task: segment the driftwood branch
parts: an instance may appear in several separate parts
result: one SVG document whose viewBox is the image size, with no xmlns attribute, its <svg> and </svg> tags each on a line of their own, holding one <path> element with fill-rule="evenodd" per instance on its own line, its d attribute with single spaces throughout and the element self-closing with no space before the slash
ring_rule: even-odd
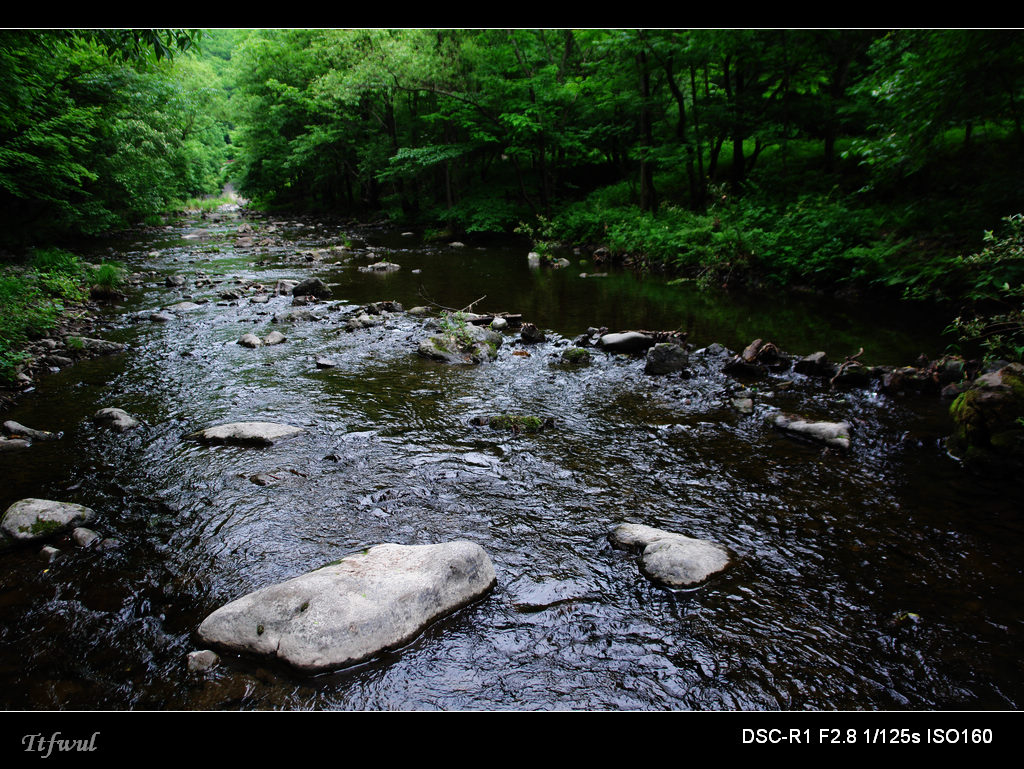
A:
<svg viewBox="0 0 1024 769">
<path fill-rule="evenodd" d="M 862 346 L 857 353 L 853 355 L 847 356 L 845 361 L 840 365 L 835 376 L 830 381 L 830 389 L 835 389 L 835 383 L 838 379 L 851 365 L 860 363 L 859 358 L 864 353 L 864 349 Z"/>
</svg>

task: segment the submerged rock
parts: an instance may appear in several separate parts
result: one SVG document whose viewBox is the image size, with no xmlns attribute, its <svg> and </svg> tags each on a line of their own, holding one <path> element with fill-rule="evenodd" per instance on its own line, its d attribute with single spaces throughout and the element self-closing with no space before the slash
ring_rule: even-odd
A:
<svg viewBox="0 0 1024 769">
<path fill-rule="evenodd" d="M 207 428 L 188 435 L 186 439 L 207 443 L 228 443 L 252 445 L 271 445 L 280 441 L 304 432 L 303 428 L 283 424 L 264 422 L 238 422 Z"/>
<path fill-rule="evenodd" d="M 400 269 L 400 265 L 392 262 L 382 261 L 365 266 L 358 267 L 360 272 L 370 272 L 383 273 L 396 271 Z"/>
<path fill-rule="evenodd" d="M 465 540 L 440 544 L 412 546 L 381 544 L 296 578 L 251 593 L 213 612 L 201 624 L 197 633 L 204 643 L 238 652 L 279 659 L 304 672 L 314 673 L 336 669 L 369 659 L 380 652 L 407 644 L 431 623 L 485 594 L 495 584 L 495 572 L 488 554 L 478 545 Z"/>
<path fill-rule="evenodd" d="M 187 666 L 189 671 L 195 673 L 205 672 L 216 666 L 220 662 L 220 657 L 213 650 L 200 650 L 189 652 L 187 660 Z"/>
<path fill-rule="evenodd" d="M 319 315 L 307 309 L 294 309 L 275 314 L 272 320 L 275 324 L 299 322 L 302 321 L 317 321 L 321 319 Z"/>
<path fill-rule="evenodd" d="M 75 336 L 68 336 L 65 341 L 68 348 L 73 349 L 77 348 L 82 350 L 91 355 L 105 355 L 118 353 L 126 349 L 126 345 L 119 343 L 106 340 Z"/>
<path fill-rule="evenodd" d="M 621 524 L 610 533 L 610 540 L 615 547 L 641 551 L 640 570 L 651 580 L 668 587 L 677 589 L 696 586 L 712 575 L 725 569 L 732 562 L 728 550 L 723 546 L 708 540 L 697 539 L 639 524 Z"/>
<path fill-rule="evenodd" d="M 183 301 L 168 306 L 164 309 L 173 312 L 178 312 L 189 311 L 199 309 L 202 305 L 189 301 Z"/>
<path fill-rule="evenodd" d="M 90 522 L 95 516 L 95 512 L 89 508 L 78 504 L 39 499 L 29 498 L 14 503 L 5 512 L 0 523 L 0 528 L 9 538 L 23 542 L 29 542 L 46 538 L 73 528 L 80 524 Z"/>
<path fill-rule="evenodd" d="M 851 425 L 847 422 L 810 421 L 796 415 L 783 413 L 775 413 L 769 417 L 769 423 L 774 427 L 784 432 L 807 438 L 834 448 L 849 449 Z"/>
<path fill-rule="evenodd" d="M 555 427 L 555 421 L 553 417 L 546 418 L 533 415 L 523 415 L 504 414 L 488 417 L 476 417 L 471 420 L 471 424 L 478 426 L 489 426 L 494 429 L 510 430 L 514 433 L 532 433 Z"/>
</svg>

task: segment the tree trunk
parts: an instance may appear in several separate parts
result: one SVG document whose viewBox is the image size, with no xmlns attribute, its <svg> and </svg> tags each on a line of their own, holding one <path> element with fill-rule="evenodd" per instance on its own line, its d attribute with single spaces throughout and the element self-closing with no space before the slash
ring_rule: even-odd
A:
<svg viewBox="0 0 1024 769">
<path fill-rule="evenodd" d="M 646 52 L 641 51 L 637 56 L 637 62 L 640 72 L 642 104 L 640 112 L 640 126 L 641 146 L 644 150 L 640 163 L 640 207 L 642 211 L 652 212 L 657 210 L 657 198 L 653 180 L 653 165 L 647 158 L 647 152 L 653 145 L 653 141 L 650 108 L 650 76 L 647 64 Z"/>
</svg>

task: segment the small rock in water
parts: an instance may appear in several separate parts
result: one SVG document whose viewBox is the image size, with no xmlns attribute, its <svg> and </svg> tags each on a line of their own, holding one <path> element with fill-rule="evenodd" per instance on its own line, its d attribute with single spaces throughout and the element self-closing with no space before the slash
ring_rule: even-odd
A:
<svg viewBox="0 0 1024 769">
<path fill-rule="evenodd" d="M 725 547 L 709 540 L 697 539 L 639 524 L 621 524 L 611 532 L 610 537 L 613 545 L 623 548 L 642 551 L 640 565 L 641 571 L 651 580 L 668 587 L 678 589 L 696 586 L 712 575 L 725 569 L 732 561 Z"/>
<path fill-rule="evenodd" d="M 546 341 L 546 336 L 534 323 L 524 323 L 521 328 L 520 333 L 522 341 L 529 343 L 538 343 Z"/>
<path fill-rule="evenodd" d="M 106 408 L 98 410 L 92 419 L 97 425 L 106 426 L 118 432 L 124 432 L 139 425 L 139 422 L 132 417 L 126 412 L 119 408 Z"/>
<path fill-rule="evenodd" d="M 603 349 L 613 352 L 633 353 L 645 351 L 656 343 L 652 337 L 638 332 L 608 333 L 600 337 L 599 344 Z"/>
<path fill-rule="evenodd" d="M 834 448 L 849 449 L 851 425 L 847 422 L 810 421 L 796 415 L 783 413 L 777 413 L 769 417 L 770 424 L 776 428 L 788 433 L 804 437 Z"/>
<path fill-rule="evenodd" d="M 226 424 L 209 428 L 190 434 L 185 438 L 206 443 L 229 443 L 255 445 L 271 445 L 285 439 L 304 432 L 303 428 L 282 424 L 263 422 L 240 422 Z"/>
<path fill-rule="evenodd" d="M 257 348 L 263 345 L 262 340 L 254 334 L 250 333 L 246 333 L 238 340 L 237 344 L 251 348 Z"/>
<path fill-rule="evenodd" d="M 199 309 L 202 305 L 189 301 L 184 301 L 169 306 L 164 309 L 174 312 L 190 311 L 191 310 Z"/>
<path fill-rule="evenodd" d="M 276 331 L 273 331 L 262 339 L 264 345 L 275 345 L 287 341 L 287 337 L 280 332 Z"/>
<path fill-rule="evenodd" d="M 46 431 L 42 431 L 29 428 L 13 420 L 9 420 L 3 423 L 3 432 L 11 438 L 27 438 L 33 440 L 42 441 L 55 440 L 59 438 L 59 435 Z"/>
<path fill-rule="evenodd" d="M 72 536 L 77 546 L 87 548 L 99 541 L 100 536 L 90 529 L 83 527 L 77 527 L 72 531 Z"/>
<path fill-rule="evenodd" d="M 313 277 L 305 280 L 297 284 L 292 288 L 291 292 L 293 296 L 313 296 L 319 299 L 327 299 L 333 296 L 332 290 L 319 278 Z"/>
<path fill-rule="evenodd" d="M 189 652 L 187 664 L 189 671 L 195 673 L 204 672 L 213 668 L 219 663 L 221 657 L 211 650 L 201 650 Z"/>
<path fill-rule="evenodd" d="M 651 375 L 661 375 L 684 370 L 688 363 L 688 355 L 685 347 L 672 343 L 660 343 L 648 348 L 644 373 Z"/>
<path fill-rule="evenodd" d="M 754 410 L 754 403 L 752 399 L 748 397 L 741 398 L 735 398 L 731 401 L 735 409 L 743 414 L 752 414 Z"/>
</svg>

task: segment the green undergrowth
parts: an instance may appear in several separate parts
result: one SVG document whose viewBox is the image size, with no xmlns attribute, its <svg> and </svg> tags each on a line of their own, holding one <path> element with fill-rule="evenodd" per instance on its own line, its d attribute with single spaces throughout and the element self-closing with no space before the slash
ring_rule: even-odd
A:
<svg viewBox="0 0 1024 769">
<path fill-rule="evenodd" d="M 630 203 L 626 189 L 613 187 L 601 190 L 557 214 L 538 231 L 537 239 L 543 242 L 554 240 L 605 245 L 614 256 L 643 269 L 663 269 L 713 285 L 746 284 L 792 285 L 797 283 L 819 288 L 884 286 L 895 293 L 924 285 L 931 287 L 948 273 L 933 260 L 918 267 L 911 258 L 913 242 L 903 234 L 893 216 L 876 208 L 860 208 L 826 195 L 810 195 L 785 203 L 752 194 L 737 199 L 721 192 L 704 213 L 666 203 L 655 213 L 641 211 Z"/>
<path fill-rule="evenodd" d="M 97 283 L 115 286 L 123 281 L 123 269 L 117 264 L 104 264 L 93 270 L 72 253 L 59 249 L 39 249 L 22 263 L 0 266 L 0 383 L 11 383 L 27 358 L 24 347 L 32 339 L 43 335 L 55 328 L 61 315 L 71 305 L 87 298 L 89 285 Z"/>
<path fill-rule="evenodd" d="M 168 212 L 211 212 L 215 211 L 224 205 L 227 205 L 238 201 L 227 195 L 215 197 L 196 197 L 185 200 L 172 201 L 168 207 Z"/>
</svg>

